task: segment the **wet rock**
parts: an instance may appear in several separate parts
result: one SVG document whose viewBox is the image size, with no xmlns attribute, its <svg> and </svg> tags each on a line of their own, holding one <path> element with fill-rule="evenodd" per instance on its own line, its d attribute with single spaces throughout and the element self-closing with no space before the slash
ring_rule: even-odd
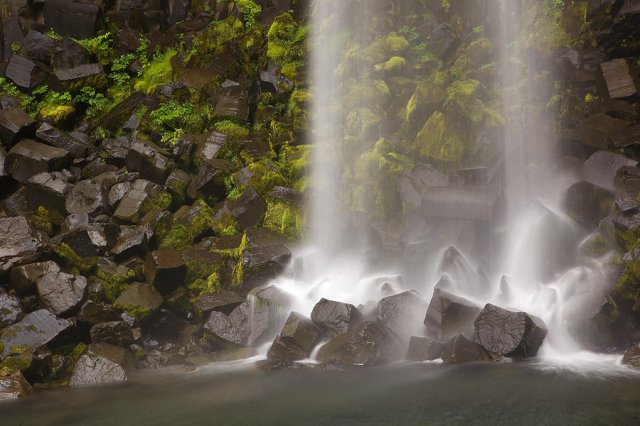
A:
<svg viewBox="0 0 640 426">
<path fill-rule="evenodd" d="M 26 189 L 26 196 L 29 209 L 36 211 L 38 207 L 43 207 L 49 212 L 57 212 L 60 219 L 66 214 L 65 203 L 68 194 L 72 187 L 68 182 L 67 177 L 57 172 L 51 173 L 43 172 L 31 177 L 27 182 Z"/>
<path fill-rule="evenodd" d="M 194 160 L 196 164 L 209 164 L 215 166 L 216 164 L 215 160 L 219 158 L 223 151 L 223 149 L 228 143 L 228 137 L 226 134 L 214 131 L 196 147 L 195 160 Z"/>
<path fill-rule="evenodd" d="M 124 167 L 126 158 L 130 149 L 131 143 L 130 139 L 126 136 L 122 136 L 117 138 L 106 138 L 101 142 L 100 148 L 104 153 L 108 162 L 118 167 Z"/>
<path fill-rule="evenodd" d="M 431 187 L 423 195 L 421 205 L 422 211 L 427 217 L 453 219 L 463 219 L 475 221 L 493 221 L 497 215 L 497 206 L 499 197 L 499 193 L 491 188 L 473 188 L 449 186 L 447 187 Z"/>
<path fill-rule="evenodd" d="M 601 64 L 602 73 L 604 77 L 610 98 L 612 99 L 629 97 L 637 93 L 637 89 L 630 71 L 629 65 L 625 59 L 614 59 L 614 60 L 607 62 Z"/>
<path fill-rule="evenodd" d="M 75 367 L 69 383 L 71 387 L 79 387 L 101 385 L 127 381 L 127 374 L 125 369 L 114 356 L 107 356 L 90 349 L 80 357 Z"/>
<path fill-rule="evenodd" d="M 221 312 L 213 311 L 205 323 L 204 328 L 207 332 L 214 336 L 227 342 L 239 345 L 247 345 L 247 335 L 244 325 L 227 315 Z"/>
<path fill-rule="evenodd" d="M 176 288 L 184 283 L 186 272 L 186 267 L 183 259 L 180 253 L 174 249 L 161 249 L 152 252 L 147 255 L 144 267 L 144 274 L 148 282 L 152 284 L 163 294 L 168 294 Z"/>
<path fill-rule="evenodd" d="M 548 331 L 542 320 L 524 312 L 513 312 L 488 303 L 475 321 L 476 335 L 479 343 L 489 352 L 502 356 L 525 358 L 535 356 Z"/>
<path fill-rule="evenodd" d="M 237 200 L 229 203 L 229 210 L 240 226 L 245 230 L 259 224 L 264 217 L 267 207 L 266 203 L 253 188 L 249 187 L 243 193 L 241 197 Z"/>
<path fill-rule="evenodd" d="M 298 346 L 292 341 L 281 336 L 277 336 L 267 352 L 267 359 L 269 363 L 269 369 L 275 369 L 284 367 L 288 367 L 294 362 L 308 358 L 308 352 Z"/>
<path fill-rule="evenodd" d="M 281 274 L 283 272 L 291 257 L 291 252 L 283 245 L 274 245 L 265 247 L 251 247 L 244 250 L 242 254 L 242 266 L 243 280 L 242 285 L 244 289 L 250 289 L 264 284 Z"/>
<path fill-rule="evenodd" d="M 564 205 L 565 212 L 574 220 L 589 229 L 593 228 L 605 217 L 611 212 L 614 205 L 614 198 L 612 192 L 588 182 L 583 182 L 574 183 L 568 190 L 565 196 Z"/>
<path fill-rule="evenodd" d="M 432 361 L 441 358 L 444 345 L 442 342 L 424 337 L 411 336 L 409 344 L 409 347 L 407 352 L 406 359 L 413 362 Z"/>
<path fill-rule="evenodd" d="M 9 287 L 18 295 L 23 296 L 34 291 L 37 283 L 42 277 L 48 273 L 53 273 L 61 271 L 59 267 L 54 261 L 47 261 L 45 262 L 33 263 L 17 267 L 11 269 L 9 275 Z"/>
<path fill-rule="evenodd" d="M 0 330 L 8 326 L 13 324 L 21 319 L 24 315 L 24 313 L 19 299 L 11 294 L 4 293 L 0 293 Z"/>
<path fill-rule="evenodd" d="M 194 307 L 203 315 L 212 311 L 221 312 L 228 315 L 237 307 L 241 304 L 245 302 L 245 298 L 233 292 L 227 291 L 223 291 L 213 294 L 206 294 L 199 297 L 197 299 L 194 303 Z"/>
<path fill-rule="evenodd" d="M 637 146 L 640 142 L 640 125 L 628 127 L 612 133 L 609 136 L 609 142 L 612 147 L 617 148 L 624 148 L 632 146 Z"/>
<path fill-rule="evenodd" d="M 13 267 L 18 266 L 32 262 L 44 251 L 44 243 L 41 235 L 32 229 L 24 216 L 15 216 L 17 217 L 0 218 L 0 248 L 0 273 L 4 273 Z"/>
<path fill-rule="evenodd" d="M 11 351 L 11 347 L 24 346 L 30 347 L 34 350 L 48 343 L 73 324 L 68 320 L 57 317 L 47 309 L 41 309 L 30 313 L 24 317 L 21 321 L 6 328 L 0 332 L 0 348 L 4 348 L 0 355 L 0 359 L 4 359 Z"/>
<path fill-rule="evenodd" d="M 91 56 L 87 50 L 77 42 L 71 38 L 67 37 L 62 37 L 56 41 L 56 46 L 53 52 L 52 61 L 52 69 L 72 69 L 81 65 L 91 63 Z"/>
<path fill-rule="evenodd" d="M 383 324 L 399 335 L 409 335 L 415 331 L 420 331 L 422 328 L 422 320 L 427 309 L 427 304 L 415 291 L 408 291 L 402 293 L 386 297 L 379 301 L 377 307 L 377 319 Z"/>
<path fill-rule="evenodd" d="M 63 87 L 68 90 L 72 90 L 75 88 L 90 85 L 96 88 L 101 88 L 107 85 L 107 80 L 101 65 L 93 63 L 94 64 L 83 64 L 72 68 L 58 69 L 54 72 L 56 78 Z"/>
<path fill-rule="evenodd" d="M 227 118 L 235 120 L 241 123 L 247 122 L 249 111 L 247 99 L 248 94 L 246 90 L 239 85 L 229 87 L 225 88 L 224 87 L 218 99 L 213 112 L 213 117 L 218 118 Z"/>
<path fill-rule="evenodd" d="M 116 258 L 125 259 L 135 255 L 143 256 L 147 252 L 148 240 L 148 227 L 144 226 L 140 226 L 136 227 L 122 227 L 122 231 L 110 251 Z"/>
<path fill-rule="evenodd" d="M 630 366 L 636 368 L 640 368 L 640 345 L 636 345 L 625 352 L 622 359 L 622 364 Z"/>
<path fill-rule="evenodd" d="M 91 180 L 83 180 L 72 188 L 66 201 L 66 209 L 69 214 L 86 214 L 90 215 L 97 214 L 103 208 L 105 196 L 101 185 Z"/>
<path fill-rule="evenodd" d="M 149 181 L 142 179 L 137 179 L 133 183 L 131 188 L 120 202 L 113 216 L 117 219 L 127 222 L 137 222 L 140 218 L 142 208 L 146 200 L 150 197 L 157 196 L 161 190 L 159 186 Z"/>
<path fill-rule="evenodd" d="M 325 355 L 324 362 L 330 362 L 345 365 L 378 365 L 385 364 L 399 360 L 404 354 L 402 352 L 404 346 L 400 338 L 387 327 L 378 322 L 364 322 L 357 329 L 346 342 L 346 343 L 335 352 L 329 355 Z"/>
<path fill-rule="evenodd" d="M 71 158 L 78 159 L 85 158 L 89 148 L 88 144 L 81 140 L 45 122 L 40 125 L 36 131 L 36 138 L 52 146 L 63 149 L 69 152 Z"/>
<path fill-rule="evenodd" d="M 151 284 L 137 283 L 129 286 L 124 291 L 114 302 L 114 306 L 118 306 L 136 308 L 151 312 L 159 309 L 163 302 L 163 298 Z"/>
<path fill-rule="evenodd" d="M 292 312 L 288 318 L 280 333 L 280 338 L 283 340 L 288 341 L 300 348 L 309 356 L 321 337 L 321 329 L 310 319 L 296 312 Z"/>
<path fill-rule="evenodd" d="M 149 142 L 137 140 L 132 143 L 131 148 L 128 152 L 125 162 L 127 169 L 132 172 L 139 172 L 141 177 L 160 184 L 164 184 L 170 172 L 175 166 L 172 160 L 162 154 L 160 149 Z"/>
<path fill-rule="evenodd" d="M 106 343 L 118 346 L 126 347 L 134 342 L 134 336 L 131 327 L 122 321 L 112 321 L 93 325 L 90 330 L 91 341 L 94 343 Z"/>
<path fill-rule="evenodd" d="M 27 396 L 32 393 L 32 387 L 19 371 L 15 371 L 5 375 L 0 371 L 0 401 L 15 399 Z"/>
<path fill-rule="evenodd" d="M 115 207 L 124 197 L 128 193 L 132 186 L 132 182 L 122 182 L 116 184 L 111 187 L 108 193 L 107 197 L 107 201 L 110 207 Z"/>
<path fill-rule="evenodd" d="M 614 188 L 614 181 L 618 170 L 623 167 L 635 167 L 638 163 L 634 160 L 616 153 L 605 151 L 598 151 L 590 156 L 585 162 L 583 168 L 583 172 L 586 180 L 596 185 L 609 189 Z"/>
<path fill-rule="evenodd" d="M 69 246 L 79 255 L 85 257 L 92 257 L 104 255 L 107 251 L 115 242 L 119 232 L 118 226 L 113 224 L 100 225 L 98 224 L 90 224 L 83 226 L 79 226 L 56 237 L 53 241 L 58 242 L 63 242 Z"/>
<path fill-rule="evenodd" d="M 31 136 L 35 129 L 35 121 L 20 108 L 7 108 L 3 109 L 0 109 L 0 139 L 5 146 L 5 147 L 10 148 L 17 142 L 23 138 Z"/>
<path fill-rule="evenodd" d="M 183 204 L 187 196 L 187 189 L 190 183 L 190 178 L 189 174 L 182 170 L 177 169 L 172 171 L 166 180 L 165 185 L 169 192 L 173 197 L 177 204 Z"/>
<path fill-rule="evenodd" d="M 46 76 L 43 70 L 34 62 L 24 57 L 14 53 L 8 63 L 5 72 L 6 77 L 15 83 L 17 86 L 28 90 L 34 88 L 42 83 Z"/>
<path fill-rule="evenodd" d="M 432 299 L 429 305 L 424 322 L 427 328 L 427 335 L 437 340 L 446 340 L 458 334 L 471 334 L 473 330 L 473 322 L 482 309 L 465 299 L 454 295 L 443 290 L 436 288 Z"/>
<path fill-rule="evenodd" d="M 622 167 L 617 171 L 615 181 L 615 188 L 635 198 L 640 195 L 640 168 L 636 167 Z"/>
<path fill-rule="evenodd" d="M 324 334 L 328 336 L 335 336 L 355 330 L 362 320 L 361 314 L 354 305 L 329 300 L 323 298 L 315 305 L 312 311 L 311 316 L 312 321 L 322 329 Z"/>
<path fill-rule="evenodd" d="M 69 161 L 69 156 L 67 151 L 59 148 L 48 146 L 30 139 L 24 139 L 13 147 L 8 154 L 5 163 L 5 167 L 8 173 L 15 179 L 22 183 L 26 183 L 30 177 L 43 172 L 50 172 L 61 169 L 67 165 Z"/>
<path fill-rule="evenodd" d="M 78 315 L 78 320 L 92 325 L 114 321 L 118 320 L 118 315 L 111 307 L 111 306 L 104 303 L 100 303 L 90 300 L 89 300 L 83 304 Z"/>
<path fill-rule="evenodd" d="M 51 61 L 51 56 L 56 44 L 55 40 L 47 35 L 31 29 L 22 42 L 22 46 L 26 57 L 35 60 L 43 62 L 47 64 Z"/>
<path fill-rule="evenodd" d="M 57 315 L 64 314 L 79 306 L 86 294 L 87 282 L 86 278 L 82 276 L 76 276 L 62 272 L 49 272 L 40 278 L 36 285 L 38 293 L 41 303 Z"/>
<path fill-rule="evenodd" d="M 473 362 L 490 361 L 494 361 L 495 357 L 479 344 L 462 335 L 459 335 L 454 337 L 446 343 L 442 351 L 442 359 L 445 364 L 457 364 Z"/>
<path fill-rule="evenodd" d="M 52 29 L 57 33 L 67 36 L 81 39 L 90 38 L 94 36 L 99 24 L 99 19 L 103 4 L 102 0 L 92 1 L 56 0 L 47 0 L 44 9 L 44 22 L 46 27 Z"/>
</svg>

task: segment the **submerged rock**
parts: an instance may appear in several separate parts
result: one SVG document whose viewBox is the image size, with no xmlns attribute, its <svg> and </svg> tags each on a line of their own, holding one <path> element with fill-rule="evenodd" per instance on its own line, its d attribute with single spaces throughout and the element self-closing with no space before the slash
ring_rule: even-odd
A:
<svg viewBox="0 0 640 426">
<path fill-rule="evenodd" d="M 312 321 L 320 327 L 325 335 L 331 337 L 352 331 L 359 325 L 362 320 L 362 315 L 354 305 L 334 301 L 323 298 L 315 305 L 311 314 Z"/>
<path fill-rule="evenodd" d="M 487 350 L 500 356 L 517 357 L 525 358 L 535 356 L 548 331 L 542 320 L 524 312 L 513 312 L 488 303 L 475 321 L 476 336 L 480 344 Z"/>
<path fill-rule="evenodd" d="M 418 362 L 435 360 L 441 358 L 443 349 L 445 345 L 444 343 L 436 340 L 424 337 L 412 336 L 410 340 L 406 358 L 409 361 Z"/>
<path fill-rule="evenodd" d="M 427 328 L 427 335 L 438 340 L 446 340 L 458 334 L 471 334 L 473 330 L 473 322 L 482 309 L 467 300 L 437 288 L 428 308 L 424 323 Z"/>
</svg>

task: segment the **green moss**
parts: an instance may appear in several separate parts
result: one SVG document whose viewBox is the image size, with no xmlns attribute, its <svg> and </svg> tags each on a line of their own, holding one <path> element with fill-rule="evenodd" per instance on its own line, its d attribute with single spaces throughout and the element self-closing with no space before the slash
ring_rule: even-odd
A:
<svg viewBox="0 0 640 426">
<path fill-rule="evenodd" d="M 33 217 L 33 224 L 35 228 L 48 234 L 51 235 L 53 231 L 53 226 L 51 217 L 51 213 L 47 209 L 42 206 L 38 206 Z"/>
<path fill-rule="evenodd" d="M 155 209 L 164 210 L 168 209 L 171 205 L 173 200 L 171 194 L 165 191 L 161 191 L 160 193 L 153 197 L 149 197 L 145 200 L 140 208 L 139 212 L 139 216 L 143 216 L 147 213 Z"/>
<path fill-rule="evenodd" d="M 222 289 L 219 276 L 217 272 L 214 272 L 204 279 L 197 279 L 191 282 L 188 287 L 193 297 L 198 297 L 203 295 L 216 293 L 221 291 Z"/>
<path fill-rule="evenodd" d="M 174 49 L 168 49 L 163 53 L 158 53 L 154 56 L 153 60 L 143 67 L 136 82 L 134 84 L 134 89 L 149 94 L 160 86 L 170 83 L 172 79 L 173 70 L 171 61 L 178 52 Z"/>
<path fill-rule="evenodd" d="M 96 273 L 96 277 L 99 281 L 101 285 L 100 301 L 111 303 L 113 303 L 131 283 L 136 277 L 135 271 L 129 269 L 125 274 L 110 274 L 103 271 L 99 271 Z"/>
<path fill-rule="evenodd" d="M 432 115 L 426 122 L 423 128 L 418 134 L 416 138 L 416 145 L 419 149 L 420 153 L 423 157 L 446 162 L 460 163 L 462 161 L 465 151 L 464 143 L 456 131 L 449 126 L 443 113 L 436 111 Z"/>
<path fill-rule="evenodd" d="M 126 313 L 135 319 L 138 324 L 143 321 L 153 313 L 150 309 L 138 306 L 124 305 L 117 305 L 116 308 L 124 310 Z"/>
<path fill-rule="evenodd" d="M 388 52 L 393 54 L 395 53 L 399 53 L 405 50 L 409 47 L 409 43 L 405 37 L 396 33 L 391 33 L 386 37 L 385 42 L 386 47 Z"/>
<path fill-rule="evenodd" d="M 278 200 L 267 200 L 267 209 L 263 223 L 263 227 L 283 235 L 290 239 L 296 239 L 302 237 L 304 230 L 305 222 L 303 210 L 298 207 L 286 202 Z"/>
<path fill-rule="evenodd" d="M 31 348 L 27 348 L 24 350 L 19 350 L 13 351 L 12 347 L 12 354 L 3 360 L 0 364 L 0 370 L 26 371 L 31 366 L 32 362 Z"/>
<path fill-rule="evenodd" d="M 222 120 L 214 124 L 214 129 L 219 132 L 228 135 L 232 141 L 236 141 L 246 139 L 249 135 L 249 129 L 236 123 L 236 122 L 229 120 Z"/>
<path fill-rule="evenodd" d="M 262 8 L 252 0 L 238 0 L 237 5 L 239 12 L 243 15 L 243 19 L 245 26 L 249 27 L 253 27 L 256 23 L 259 16 L 262 10 Z"/>
<path fill-rule="evenodd" d="M 213 213 L 210 207 L 204 202 L 200 200 L 193 204 L 200 207 L 198 213 L 191 219 L 189 223 L 184 223 L 174 219 L 169 230 L 160 243 L 160 247 L 165 248 L 170 248 L 183 249 L 193 244 L 196 238 L 203 234 L 206 230 L 212 227 Z"/>
<path fill-rule="evenodd" d="M 75 107 L 72 105 L 44 105 L 40 110 L 40 114 L 43 120 L 50 121 L 54 123 L 57 123 L 66 119 L 70 117 L 75 111 Z"/>
<path fill-rule="evenodd" d="M 180 133 L 191 133 L 195 134 L 200 133 L 206 128 L 209 120 L 210 112 L 207 105 L 194 105 L 191 101 L 179 102 L 175 100 L 170 100 L 161 104 L 160 107 L 150 113 L 151 122 L 158 131 L 171 134 L 173 137 L 166 139 L 170 142 L 175 142 Z"/>
<path fill-rule="evenodd" d="M 97 257 L 83 257 L 77 254 L 70 246 L 65 243 L 58 243 L 56 244 L 52 244 L 53 252 L 59 257 L 63 264 L 64 264 L 70 268 L 72 273 L 76 275 L 85 275 L 91 273 L 95 268 L 97 264 Z"/>
<path fill-rule="evenodd" d="M 113 54 L 112 48 L 113 40 L 112 34 L 109 32 L 102 34 L 90 39 L 75 40 L 81 45 L 90 53 L 96 56 L 101 64 L 105 65 L 109 64 Z"/>
<path fill-rule="evenodd" d="M 308 26 L 299 26 L 288 12 L 277 16 L 269 29 L 267 36 L 267 57 L 273 62 L 282 66 L 281 73 L 283 75 L 291 80 L 295 80 L 297 73 L 297 68 L 303 65 L 303 60 L 305 52 L 304 40 L 308 31 Z"/>
</svg>

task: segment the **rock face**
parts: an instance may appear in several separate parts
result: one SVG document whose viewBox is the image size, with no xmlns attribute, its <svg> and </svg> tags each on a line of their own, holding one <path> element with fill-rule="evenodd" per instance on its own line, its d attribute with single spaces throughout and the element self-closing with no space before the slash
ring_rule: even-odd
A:
<svg viewBox="0 0 640 426">
<path fill-rule="evenodd" d="M 446 340 L 458 334 L 470 334 L 473 330 L 473 323 L 481 309 L 465 299 L 456 296 L 440 289 L 436 289 L 427 311 L 426 317 L 424 323 L 427 328 L 427 334 L 431 337 L 438 340 Z"/>
<path fill-rule="evenodd" d="M 111 321 L 94 325 L 90 330 L 91 341 L 94 343 L 105 343 L 117 346 L 127 347 L 134 342 L 134 336 L 130 327 L 122 321 Z"/>
<path fill-rule="evenodd" d="M 205 314 L 212 311 L 218 311 L 228 315 L 237 307 L 245 301 L 246 299 L 235 293 L 226 291 L 216 293 L 203 295 L 196 301 L 194 305 L 201 314 Z"/>
<path fill-rule="evenodd" d="M 0 329 L 1 329 L 14 323 L 21 319 L 24 315 L 20 302 L 18 298 L 10 294 L 4 293 L 0 293 Z"/>
<path fill-rule="evenodd" d="M 25 137 L 28 137 L 35 130 L 35 121 L 25 113 L 22 109 L 16 108 L 6 108 L 4 109 L 0 109 L 0 139 L 6 148 L 10 148 L 17 142 Z"/>
<path fill-rule="evenodd" d="M 299 347 L 309 356 L 321 336 L 321 330 L 315 323 L 308 318 L 296 312 L 292 312 L 286 322 L 279 336 L 284 340 L 287 340 Z"/>
<path fill-rule="evenodd" d="M 352 331 L 357 327 L 362 320 L 362 315 L 354 305 L 329 300 L 322 298 L 315 306 L 311 314 L 312 321 L 320 327 L 325 335 L 330 337 L 335 336 Z"/>
<path fill-rule="evenodd" d="M 227 342 L 239 345 L 247 345 L 247 339 L 246 330 L 244 326 L 235 320 L 235 316 L 231 318 L 227 315 L 221 312 L 214 311 L 210 314 L 209 318 L 204 325 L 204 329 L 214 336 Z"/>
<path fill-rule="evenodd" d="M 491 361 L 495 360 L 495 357 L 487 351 L 484 347 L 462 335 L 459 335 L 452 338 L 442 349 L 442 359 L 445 364 L 457 364 L 473 362 L 487 361 Z"/>
<path fill-rule="evenodd" d="M 44 248 L 44 242 L 41 235 L 32 229 L 24 216 L 16 216 L 18 217 L 2 218 L 0 220 L 0 259 L 0 273 L 4 273 L 13 267 L 32 262 L 41 254 Z"/>
<path fill-rule="evenodd" d="M 71 326 L 71 321 L 59 318 L 46 309 L 42 309 L 30 313 L 23 318 L 20 322 L 6 328 L 0 332 L 0 347 L 4 348 L 0 355 L 0 359 L 3 359 L 10 353 L 11 347 L 22 346 L 28 346 L 35 350 L 39 347 L 48 343 L 62 332 Z"/>
<path fill-rule="evenodd" d="M 79 307 L 84 298 L 86 293 L 87 281 L 84 276 L 76 276 L 62 272 L 52 272 L 46 274 L 37 281 L 37 289 L 39 297 L 43 305 L 47 307 L 54 313 L 58 315 L 64 314 L 75 308 Z"/>
<path fill-rule="evenodd" d="M 509 311 L 491 304 L 487 304 L 479 315 L 475 322 L 476 335 L 479 343 L 489 352 L 502 356 L 525 358 L 535 356 L 548 331 L 542 320 L 527 313 Z"/>
<path fill-rule="evenodd" d="M 114 304 L 118 306 L 122 306 L 138 308 L 145 310 L 152 311 L 159 309 L 163 302 L 163 298 L 151 284 L 136 283 L 129 286 L 116 300 Z"/>
</svg>

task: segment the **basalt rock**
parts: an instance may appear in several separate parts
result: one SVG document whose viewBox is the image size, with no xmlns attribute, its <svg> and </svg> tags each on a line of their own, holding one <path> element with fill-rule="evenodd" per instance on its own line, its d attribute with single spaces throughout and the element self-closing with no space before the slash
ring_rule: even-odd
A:
<svg viewBox="0 0 640 426">
<path fill-rule="evenodd" d="M 43 83 L 45 79 L 46 75 L 43 69 L 31 60 L 17 54 L 13 54 L 7 65 L 5 72 L 6 77 L 15 83 L 18 87 L 29 90 Z"/>
<path fill-rule="evenodd" d="M 6 328 L 0 332 L 0 347 L 4 348 L 0 355 L 0 360 L 5 358 L 11 351 L 11 347 L 29 347 L 34 350 L 46 344 L 54 339 L 61 333 L 72 325 L 71 321 L 57 317 L 47 309 L 41 309 L 30 313 L 24 317 L 21 321 Z"/>
<path fill-rule="evenodd" d="M 13 267 L 29 263 L 34 261 L 44 252 L 45 244 L 42 236 L 31 227 L 24 216 L 17 216 L 8 218 L 0 218 L 0 246 L 2 249 L 0 252 L 0 273 L 4 273 Z"/>
<path fill-rule="evenodd" d="M 114 321 L 118 319 L 117 313 L 112 308 L 110 304 L 100 303 L 90 300 L 89 300 L 83 304 L 78 315 L 78 320 L 92 325 Z"/>
<path fill-rule="evenodd" d="M 427 335 L 437 340 L 446 340 L 458 334 L 471 334 L 473 330 L 473 322 L 482 309 L 465 299 L 454 295 L 443 290 L 436 288 L 432 299 L 428 308 L 424 323 L 427 328 Z"/>
<path fill-rule="evenodd" d="M 315 306 L 312 311 L 311 316 L 312 321 L 322 329 L 325 335 L 331 337 L 343 334 L 355 330 L 362 321 L 362 315 L 354 305 L 334 301 L 322 298 Z"/>
<path fill-rule="evenodd" d="M 67 90 L 76 90 L 82 87 L 87 86 L 98 88 L 103 88 L 107 83 L 107 79 L 102 67 L 100 64 L 92 63 L 94 64 L 83 64 L 72 68 L 58 69 L 53 73 L 62 87 Z"/>
<path fill-rule="evenodd" d="M 266 212 L 267 206 L 265 202 L 253 188 L 249 187 L 243 193 L 241 197 L 237 200 L 229 203 L 229 210 L 240 226 L 245 230 L 259 224 L 262 220 Z"/>
<path fill-rule="evenodd" d="M 616 153 L 605 151 L 598 151 L 590 156 L 585 162 L 583 167 L 583 171 L 586 180 L 596 185 L 609 189 L 613 189 L 616 175 L 618 170 L 623 167 L 635 167 L 638 163 L 634 160 Z"/>
<path fill-rule="evenodd" d="M 135 227 L 131 226 L 123 226 L 121 229 L 121 233 L 118 237 L 114 245 L 110 251 L 117 259 L 125 259 L 136 255 L 143 256 L 147 251 L 149 237 L 148 226 L 139 226 Z"/>
<path fill-rule="evenodd" d="M 77 159 L 81 159 L 86 157 L 89 147 L 89 145 L 83 141 L 55 127 L 48 123 L 42 123 L 36 131 L 36 138 L 52 146 L 63 149 L 69 152 L 71 158 Z"/>
<path fill-rule="evenodd" d="M 91 38 L 94 36 L 99 24 L 99 19 L 103 5 L 102 0 L 49 0 L 45 3 L 44 12 L 44 21 L 47 28 L 53 29 L 56 33 L 77 38 Z"/>
<path fill-rule="evenodd" d="M 160 186 L 143 179 L 138 179 L 132 183 L 131 188 L 122 199 L 113 215 L 115 218 L 124 222 L 137 222 L 140 218 L 141 214 L 141 210 L 145 202 L 148 198 L 157 196 L 161 190 Z"/>
<path fill-rule="evenodd" d="M 478 342 L 489 352 L 502 356 L 526 358 L 535 356 L 548 331 L 542 320 L 524 312 L 513 312 L 488 303 L 479 315 L 474 324 Z"/>
<path fill-rule="evenodd" d="M 19 266 L 11 269 L 9 275 L 9 287 L 17 294 L 21 296 L 34 292 L 37 283 L 45 274 L 59 272 L 60 270 L 59 266 L 53 261 L 46 261 Z"/>
<path fill-rule="evenodd" d="M 457 364 L 473 362 L 493 361 L 497 358 L 487 351 L 484 347 L 462 335 L 459 335 L 452 338 L 445 345 L 442 350 L 442 359 L 445 364 Z"/>
<path fill-rule="evenodd" d="M 232 318 L 222 312 L 212 311 L 204 325 L 204 329 L 213 336 L 226 342 L 238 345 L 247 345 L 247 334 L 244 325 L 235 320 L 235 316 Z"/>
<path fill-rule="evenodd" d="M 28 381 L 24 377 L 21 372 L 17 371 L 6 374 L 0 373 L 0 401 L 5 400 L 17 399 L 18 398 L 25 397 L 32 393 L 32 388 Z"/>
<path fill-rule="evenodd" d="M 640 368 L 640 346 L 636 345 L 625 352 L 622 359 L 622 364 L 630 366 L 636 368 Z"/>
<path fill-rule="evenodd" d="M 626 59 L 614 59 L 614 60 L 607 62 L 601 64 L 602 73 L 604 77 L 610 98 L 612 99 L 628 97 L 637 94 L 637 88 L 632 76 L 629 65 Z"/>
<path fill-rule="evenodd" d="M 108 384 L 122 382 L 127 380 L 127 370 L 132 364 L 131 355 L 124 349 L 116 346 L 104 344 L 98 345 L 90 345 L 86 353 L 81 356 L 76 364 L 69 384 L 73 387 L 78 387 Z"/>
<path fill-rule="evenodd" d="M 443 349 L 445 344 L 439 341 L 424 337 L 412 336 L 409 343 L 409 347 L 407 352 L 406 359 L 413 362 L 432 361 L 441 358 Z"/>
<path fill-rule="evenodd" d="M 66 201 L 66 209 L 69 214 L 87 214 L 92 215 L 98 213 L 104 206 L 105 195 L 102 186 L 90 180 L 83 180 L 72 188 Z"/>
<path fill-rule="evenodd" d="M 227 291 L 221 291 L 221 292 L 210 294 L 206 294 L 201 296 L 194 302 L 194 306 L 202 315 L 212 311 L 217 311 L 228 315 L 241 304 L 245 302 L 245 298 L 233 292 Z"/>
<path fill-rule="evenodd" d="M 291 257 L 291 252 L 283 245 L 274 245 L 263 247 L 251 247 L 244 250 L 242 254 L 242 266 L 243 280 L 242 284 L 244 289 L 249 289 L 257 287 L 266 283 L 279 275 L 283 272 Z"/>
<path fill-rule="evenodd" d="M 272 370 L 283 367 L 289 367 L 293 362 L 305 359 L 309 354 L 304 349 L 297 346 L 294 342 L 289 339 L 284 338 L 280 336 L 277 336 L 268 351 L 267 356 L 268 368 Z M 265 364 L 261 367 L 265 368 Z"/>
<path fill-rule="evenodd" d="M 91 327 L 90 331 L 91 341 L 94 343 L 105 343 L 123 347 L 127 347 L 134 342 L 134 336 L 131 327 L 122 321 L 113 321 L 97 324 Z"/>
<path fill-rule="evenodd" d="M 43 172 L 50 172 L 61 169 L 67 165 L 69 161 L 69 154 L 66 150 L 45 145 L 30 139 L 24 139 L 13 147 L 8 154 L 5 163 L 6 170 L 13 178 L 22 183 L 26 183 L 30 177 Z"/>
<path fill-rule="evenodd" d="M 49 212 L 56 212 L 60 219 L 66 214 L 65 203 L 68 194 L 72 187 L 68 182 L 68 178 L 64 175 L 58 172 L 49 173 L 43 172 L 31 177 L 27 182 L 26 188 L 27 190 L 26 194 L 28 206 L 33 212 L 39 207 L 43 207 Z M 50 215 L 53 221 L 55 215 Z"/>
<path fill-rule="evenodd" d="M 174 249 L 161 249 L 152 252 L 147 255 L 144 267 L 144 273 L 148 282 L 152 284 L 163 294 L 168 294 L 176 288 L 184 283 L 186 272 L 186 267 L 183 259 L 180 253 Z"/>
<path fill-rule="evenodd" d="M 26 57 L 31 58 L 29 59 L 40 61 L 46 64 L 50 63 L 52 54 L 55 48 L 56 43 L 54 39 L 46 35 L 31 29 L 22 42 L 23 49 Z"/>
<path fill-rule="evenodd" d="M 125 163 L 128 170 L 134 172 L 138 172 L 142 178 L 152 181 L 159 184 L 164 184 L 170 172 L 175 166 L 173 162 L 162 153 L 160 149 L 149 142 L 137 140 L 131 144 L 131 148 L 128 152 Z"/>
<path fill-rule="evenodd" d="M 35 121 L 20 108 L 7 108 L 3 109 L 0 109 L 0 139 L 5 146 L 9 149 L 18 141 L 31 136 L 35 130 Z"/>
<path fill-rule="evenodd" d="M 309 356 L 321 337 L 321 329 L 310 319 L 296 312 L 292 312 L 287 320 L 280 333 L 280 338 L 290 342 L 300 348 Z"/>
<path fill-rule="evenodd" d="M 588 182 L 583 182 L 574 183 L 568 190 L 565 196 L 564 206 L 567 214 L 573 219 L 588 229 L 592 229 L 605 217 L 611 212 L 614 204 L 614 198 L 612 192 Z"/>
<path fill-rule="evenodd" d="M 19 299 L 11 294 L 4 293 L 0 293 L 0 330 L 8 326 L 13 324 L 21 319 L 24 315 L 24 313 Z"/>
<path fill-rule="evenodd" d="M 378 302 L 377 309 L 377 320 L 392 330 L 399 335 L 408 335 L 415 331 L 421 330 L 421 323 L 427 309 L 427 304 L 416 292 L 408 291 L 396 295 L 385 297 Z"/>
<path fill-rule="evenodd" d="M 129 286 L 124 291 L 116 300 L 113 305 L 118 306 L 136 308 L 151 312 L 159 309 L 163 302 L 163 298 L 151 284 L 137 283 Z"/>
<path fill-rule="evenodd" d="M 36 284 L 40 300 L 42 304 L 50 309 L 54 314 L 61 315 L 67 313 L 71 310 L 78 307 L 83 300 L 86 294 L 87 282 L 86 278 L 82 276 L 76 276 L 62 272 L 50 272 L 41 277 Z"/>
</svg>

